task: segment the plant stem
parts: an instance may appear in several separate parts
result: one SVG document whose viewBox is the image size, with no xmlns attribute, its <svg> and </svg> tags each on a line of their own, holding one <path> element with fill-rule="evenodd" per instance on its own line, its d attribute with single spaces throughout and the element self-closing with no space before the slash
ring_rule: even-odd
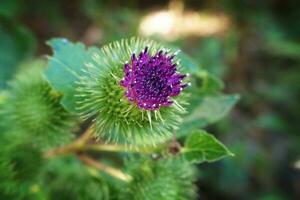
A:
<svg viewBox="0 0 300 200">
<path fill-rule="evenodd" d="M 119 170 L 112 167 L 106 165 L 86 155 L 79 155 L 79 159 L 86 164 L 90 166 L 103 171 L 112 176 L 124 181 L 129 182 L 133 179 L 132 178 L 130 175 L 126 174 Z"/>
<path fill-rule="evenodd" d="M 116 152 L 123 152 L 140 153 L 151 153 L 151 151 L 146 149 L 140 148 L 132 148 L 125 146 L 118 145 L 100 144 L 87 144 L 84 148 L 84 150 L 90 151 L 89 150 L 95 151 L 99 151 Z"/>
<path fill-rule="evenodd" d="M 76 140 L 72 143 L 63 147 L 57 148 L 46 152 L 44 155 L 45 158 L 51 158 L 57 155 L 68 154 L 80 151 L 84 148 L 85 144 L 89 141 L 92 135 L 94 129 L 91 127 L 90 127 Z"/>
<path fill-rule="evenodd" d="M 44 156 L 46 158 L 51 158 L 58 155 L 62 155 L 74 153 L 77 153 L 81 151 L 97 151 L 118 152 L 124 152 L 139 153 L 143 153 L 147 154 L 151 153 L 155 151 L 155 147 L 147 148 L 136 148 L 125 146 L 120 145 L 102 144 L 96 143 L 88 144 L 89 140 L 91 139 L 94 128 L 90 127 L 76 140 L 72 143 L 65 146 L 54 149 L 51 150 L 45 153 Z"/>
</svg>

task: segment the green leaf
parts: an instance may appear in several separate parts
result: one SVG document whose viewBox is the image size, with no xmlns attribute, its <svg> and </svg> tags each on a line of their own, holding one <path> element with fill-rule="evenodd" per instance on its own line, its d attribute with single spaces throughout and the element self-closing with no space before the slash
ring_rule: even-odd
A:
<svg viewBox="0 0 300 200">
<path fill-rule="evenodd" d="M 216 95 L 212 96 L 201 97 L 197 96 L 191 101 L 187 111 L 188 111 L 177 133 L 179 135 L 177 136 L 189 134 L 193 129 L 201 128 L 218 121 L 228 114 L 229 112 L 239 99 L 239 95 Z"/>
<path fill-rule="evenodd" d="M 76 112 L 76 99 L 75 95 L 76 85 L 79 80 L 80 75 L 83 73 L 83 69 L 86 63 L 92 62 L 92 55 L 97 49 L 93 47 L 87 49 L 84 44 L 80 43 L 73 43 L 68 41 L 67 39 L 58 38 L 56 39 L 51 39 L 48 43 L 52 48 L 55 54 L 49 58 L 48 68 L 45 72 L 46 78 L 52 87 L 57 91 L 62 93 L 63 97 L 61 101 L 62 105 L 70 112 Z"/>
<path fill-rule="evenodd" d="M 19 63 L 25 59 L 25 58 L 29 57 L 33 54 L 34 50 L 34 39 L 32 35 L 28 30 L 21 26 L 15 24 L 10 20 L 5 19 L 0 17 L 0 76 L 0 89 L 7 86 L 6 82 L 10 79 L 16 71 Z"/>
<path fill-rule="evenodd" d="M 207 72 L 207 71 L 202 70 L 202 71 L 197 74 L 196 73 L 196 78 L 200 79 L 202 82 L 200 89 L 200 93 L 203 94 L 209 94 L 217 92 L 220 92 L 224 87 L 224 83 L 219 78 L 212 74 Z"/>
<path fill-rule="evenodd" d="M 226 66 L 224 62 L 224 54 L 222 46 L 222 43 L 220 39 L 212 37 L 209 37 L 204 39 L 201 43 L 200 48 L 198 48 L 195 52 L 194 56 L 196 57 L 200 64 L 202 66 L 210 73 L 215 75 L 219 77 L 221 77 L 225 74 Z"/>
<path fill-rule="evenodd" d="M 193 163 L 212 162 L 216 161 L 226 156 L 233 156 L 233 153 L 232 153 L 220 142 L 212 135 L 202 130 L 197 130 L 192 133 L 186 140 L 184 148 L 182 150 L 183 155 L 185 159 Z"/>
</svg>

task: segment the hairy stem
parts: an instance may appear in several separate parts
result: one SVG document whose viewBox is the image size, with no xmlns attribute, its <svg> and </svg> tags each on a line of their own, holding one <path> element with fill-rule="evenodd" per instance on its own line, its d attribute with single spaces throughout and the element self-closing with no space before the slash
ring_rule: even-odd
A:
<svg viewBox="0 0 300 200">
<path fill-rule="evenodd" d="M 82 150 L 86 144 L 90 139 L 92 135 L 93 131 L 93 129 L 94 128 L 90 127 L 76 140 L 72 143 L 68 145 L 58 148 L 48 151 L 44 154 L 45 159 L 46 158 L 50 158 L 53 157 L 57 155 L 62 155 L 66 154 L 75 153 Z"/>
<path fill-rule="evenodd" d="M 132 177 L 129 175 L 124 173 L 120 170 L 114 168 L 106 165 L 86 155 L 79 155 L 79 159 L 84 163 L 90 166 L 103 171 L 112 176 L 124 181 L 128 182 L 132 180 Z"/>
<path fill-rule="evenodd" d="M 126 146 L 119 145 L 101 144 L 87 144 L 84 148 L 84 150 L 89 151 L 99 151 L 116 152 L 123 152 L 140 153 L 150 153 L 153 152 L 149 149 L 141 148 L 130 148 Z"/>
<path fill-rule="evenodd" d="M 50 158 L 54 157 L 58 155 L 63 155 L 82 152 L 83 151 L 97 151 L 116 152 L 122 152 L 139 153 L 150 154 L 156 151 L 160 148 L 162 148 L 160 146 L 156 147 L 152 147 L 136 148 L 120 145 L 103 144 L 95 143 L 89 143 L 90 139 L 91 139 L 94 129 L 92 126 L 86 130 L 79 138 L 72 143 L 65 146 L 50 150 L 50 151 L 45 152 L 44 157 L 46 158 Z"/>
</svg>

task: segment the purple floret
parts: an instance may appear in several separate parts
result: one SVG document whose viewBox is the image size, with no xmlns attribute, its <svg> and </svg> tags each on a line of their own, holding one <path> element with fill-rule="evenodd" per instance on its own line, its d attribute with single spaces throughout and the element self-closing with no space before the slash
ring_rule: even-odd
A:
<svg viewBox="0 0 300 200">
<path fill-rule="evenodd" d="M 139 108 L 147 110 L 158 110 L 162 106 L 170 106 L 173 102 L 170 97 L 178 96 L 183 89 L 189 85 L 187 84 L 181 84 L 182 80 L 188 75 L 176 73 L 177 69 L 177 64 L 172 62 L 175 56 L 174 54 L 168 56 L 168 52 L 162 50 L 158 52 L 152 57 L 148 51 L 148 46 L 139 55 L 138 57 L 133 53 L 131 57 L 131 62 L 124 65 L 124 69 L 125 77 L 120 81 L 121 86 L 125 87 L 126 89 L 125 95 L 131 103 L 136 103 Z"/>
</svg>

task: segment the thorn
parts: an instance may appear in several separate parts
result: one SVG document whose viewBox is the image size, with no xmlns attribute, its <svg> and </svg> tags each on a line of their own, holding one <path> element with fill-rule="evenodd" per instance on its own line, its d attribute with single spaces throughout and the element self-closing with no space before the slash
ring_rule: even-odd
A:
<svg viewBox="0 0 300 200">
<path fill-rule="evenodd" d="M 175 100 L 174 99 L 174 104 L 179 108 L 184 111 L 186 110 Z"/>
<path fill-rule="evenodd" d="M 182 50 L 177 50 L 174 54 L 175 56 L 179 54 L 178 53 L 182 52 L 180 51 Z"/>
<path fill-rule="evenodd" d="M 110 73 L 113 78 L 117 81 L 121 81 L 119 80 L 121 79 L 112 73 Z"/>
<path fill-rule="evenodd" d="M 154 111 L 155 118 L 157 121 L 158 116 L 157 115 L 157 111 Z"/>
<path fill-rule="evenodd" d="M 147 111 L 147 115 L 150 125 L 151 130 L 152 130 L 152 126 L 151 113 L 150 111 Z"/>
<path fill-rule="evenodd" d="M 160 111 L 157 111 L 158 118 L 162 121 L 163 125 L 165 121 L 164 120 L 161 115 Z"/>
</svg>

